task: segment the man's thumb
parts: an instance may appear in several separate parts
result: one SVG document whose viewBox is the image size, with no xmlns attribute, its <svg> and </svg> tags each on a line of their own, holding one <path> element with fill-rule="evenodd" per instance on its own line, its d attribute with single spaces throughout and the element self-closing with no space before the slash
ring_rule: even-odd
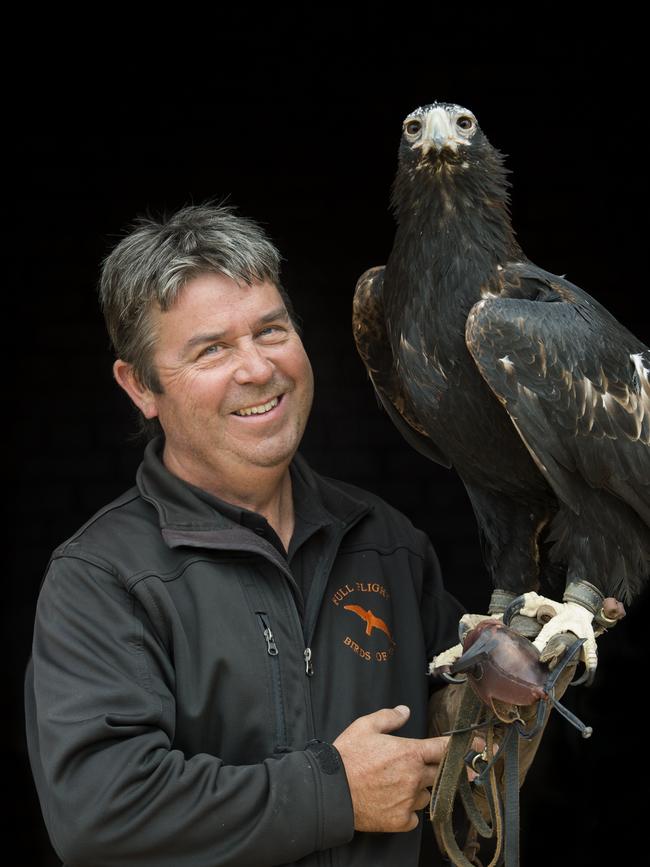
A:
<svg viewBox="0 0 650 867">
<path fill-rule="evenodd" d="M 402 727 L 408 721 L 410 714 L 410 709 L 404 705 L 399 705 L 394 708 L 388 708 L 382 709 L 370 715 L 375 730 L 381 733 L 386 733 L 394 731 Z"/>
</svg>

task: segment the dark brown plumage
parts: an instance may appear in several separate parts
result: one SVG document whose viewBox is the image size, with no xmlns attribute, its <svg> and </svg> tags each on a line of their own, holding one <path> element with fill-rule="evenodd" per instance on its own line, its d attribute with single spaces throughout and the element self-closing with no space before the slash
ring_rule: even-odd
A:
<svg viewBox="0 0 650 867">
<path fill-rule="evenodd" d="M 353 324 L 356 343 L 380 400 L 409 443 L 427 457 L 457 471 L 466 486 L 477 519 L 485 561 L 495 586 L 518 593 L 538 588 L 540 579 L 562 571 L 568 580 L 586 579 L 607 595 L 631 601 L 646 580 L 650 558 L 650 351 L 592 298 L 575 285 L 532 264 L 521 251 L 511 228 L 504 160 L 482 133 L 472 113 L 459 106 L 435 103 L 412 112 L 405 120 L 393 197 L 398 230 L 386 268 L 373 268 L 359 279 L 354 300 Z"/>
</svg>

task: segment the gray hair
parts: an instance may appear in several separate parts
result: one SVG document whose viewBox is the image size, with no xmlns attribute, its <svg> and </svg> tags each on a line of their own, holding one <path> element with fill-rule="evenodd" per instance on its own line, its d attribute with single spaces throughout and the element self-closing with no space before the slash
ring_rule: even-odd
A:
<svg viewBox="0 0 650 867">
<path fill-rule="evenodd" d="M 133 365 L 134 372 L 141 384 L 155 392 L 162 393 L 162 387 L 152 360 L 157 335 L 150 313 L 155 304 L 164 311 L 171 307 L 185 284 L 202 273 L 218 273 L 244 283 L 269 281 L 276 286 L 294 324 L 295 317 L 291 303 L 279 280 L 280 254 L 257 224 L 236 214 L 231 206 L 206 204 L 186 207 L 166 219 L 139 218 L 132 230 L 114 249 L 103 262 L 99 292 L 106 325 L 117 356 Z"/>
</svg>

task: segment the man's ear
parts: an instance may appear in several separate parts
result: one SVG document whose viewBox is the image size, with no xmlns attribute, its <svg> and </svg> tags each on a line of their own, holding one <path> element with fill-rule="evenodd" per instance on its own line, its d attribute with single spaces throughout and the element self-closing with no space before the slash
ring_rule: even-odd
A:
<svg viewBox="0 0 650 867">
<path fill-rule="evenodd" d="M 142 385 L 135 373 L 132 365 L 121 359 L 117 359 L 113 366 L 113 373 L 116 381 L 124 390 L 129 396 L 133 402 L 147 419 L 157 417 L 158 413 L 156 394 Z"/>
</svg>

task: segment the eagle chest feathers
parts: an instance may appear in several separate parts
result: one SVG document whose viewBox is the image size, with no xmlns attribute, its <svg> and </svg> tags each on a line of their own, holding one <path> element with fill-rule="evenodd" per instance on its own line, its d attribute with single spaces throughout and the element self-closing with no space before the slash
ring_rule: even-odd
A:
<svg viewBox="0 0 650 867">
<path fill-rule="evenodd" d="M 465 344 L 465 332 L 468 315 L 473 305 L 482 299 L 479 292 L 468 295 L 466 287 L 480 285 L 482 276 L 456 271 L 457 285 L 445 285 L 439 282 L 435 293 L 413 281 L 403 280 L 394 295 L 413 299 L 402 304 L 388 301 L 391 292 L 390 271 L 388 266 L 384 288 L 387 309 L 396 311 L 389 327 L 395 375 L 418 426 L 446 453 L 453 466 L 469 481 L 491 486 L 496 476 L 502 488 L 505 478 L 512 476 L 513 458 L 518 466 L 513 478 L 513 492 L 522 485 L 546 487 L 504 408 L 498 401 L 481 375 Z M 475 460 L 479 443 L 482 460 Z"/>
</svg>

